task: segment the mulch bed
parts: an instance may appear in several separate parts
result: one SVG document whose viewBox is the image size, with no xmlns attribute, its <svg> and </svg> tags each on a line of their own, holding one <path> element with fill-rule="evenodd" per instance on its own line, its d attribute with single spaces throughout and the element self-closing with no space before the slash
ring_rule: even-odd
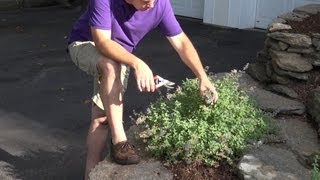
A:
<svg viewBox="0 0 320 180">
<path fill-rule="evenodd" d="M 184 162 L 183 163 L 179 163 L 174 165 L 170 165 L 168 168 L 174 175 L 174 180 L 240 180 L 240 179 L 237 175 L 236 170 L 237 169 L 233 167 L 225 162 L 220 163 L 220 165 L 216 167 L 212 167 L 206 166 L 200 163 L 196 163 L 196 162 L 188 164 Z"/>
<path fill-rule="evenodd" d="M 307 97 L 310 91 L 320 86 L 320 68 L 315 68 L 310 74 L 309 78 L 307 82 L 301 81 L 296 80 L 295 82 L 293 79 L 293 82 L 287 85 L 291 88 L 293 89 L 297 92 L 299 96 L 298 100 L 303 103 L 306 104 Z"/>
<path fill-rule="evenodd" d="M 290 30 L 288 30 L 288 32 L 293 33 L 299 33 L 303 34 L 310 35 L 313 33 L 320 33 L 320 13 L 313 15 L 311 15 L 303 20 L 304 21 L 287 21 L 286 25 L 287 24 L 289 25 L 293 28 Z"/>
</svg>

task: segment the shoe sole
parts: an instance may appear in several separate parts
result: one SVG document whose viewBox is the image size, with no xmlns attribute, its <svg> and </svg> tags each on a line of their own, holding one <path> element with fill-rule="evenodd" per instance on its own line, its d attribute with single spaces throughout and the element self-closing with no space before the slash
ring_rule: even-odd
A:
<svg viewBox="0 0 320 180">
<path fill-rule="evenodd" d="M 139 160 L 135 162 L 131 162 L 127 160 L 117 160 L 112 156 L 111 156 L 113 161 L 117 163 L 117 164 L 124 165 L 130 165 L 137 164 L 141 161 Z"/>
</svg>

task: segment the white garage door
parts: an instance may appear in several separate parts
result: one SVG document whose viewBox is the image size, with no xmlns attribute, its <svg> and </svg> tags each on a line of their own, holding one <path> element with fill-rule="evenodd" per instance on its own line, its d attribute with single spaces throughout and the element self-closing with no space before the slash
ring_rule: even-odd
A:
<svg viewBox="0 0 320 180">
<path fill-rule="evenodd" d="M 202 19 L 203 19 L 204 7 L 204 0 L 171 0 L 171 3 L 173 8 L 176 15 L 178 15 L 195 18 Z"/>
<path fill-rule="evenodd" d="M 259 28 L 267 28 L 268 24 L 275 18 L 279 15 L 283 14 L 290 11 L 291 7 L 292 0 L 258 0 L 257 2 L 256 19 L 255 26 Z"/>
<path fill-rule="evenodd" d="M 320 3 L 320 0 L 259 0 L 257 1 L 256 18 L 255 27 L 265 29 L 270 24 L 273 19 L 280 15 L 291 11 L 296 7 L 308 4 L 311 4 Z"/>
</svg>

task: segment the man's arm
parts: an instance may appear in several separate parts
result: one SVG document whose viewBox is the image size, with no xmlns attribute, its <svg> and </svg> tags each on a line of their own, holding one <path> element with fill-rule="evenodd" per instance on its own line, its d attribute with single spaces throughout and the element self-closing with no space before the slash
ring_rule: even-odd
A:
<svg viewBox="0 0 320 180">
<path fill-rule="evenodd" d="M 131 53 L 129 52 L 118 43 L 112 40 L 111 39 L 111 30 L 105 30 L 97 29 L 92 27 L 91 30 L 92 35 L 95 45 L 100 52 L 105 56 L 111 59 L 120 63 L 122 63 L 134 68 L 141 60 L 137 57 Z"/>
<path fill-rule="evenodd" d="M 96 48 L 105 56 L 113 60 L 127 65 L 131 67 L 135 70 L 136 79 L 138 87 L 140 91 L 152 91 L 152 93 L 155 89 L 155 86 L 153 78 L 153 74 L 150 68 L 142 60 L 126 50 L 126 49 L 116 42 L 111 39 L 111 31 L 109 30 L 104 30 L 91 27 L 91 32 Z"/>
<path fill-rule="evenodd" d="M 207 78 L 207 76 L 204 70 L 201 62 L 197 52 L 189 39 L 184 32 L 172 37 L 166 37 L 177 52 L 183 61 L 194 73 L 199 79 L 206 78 Z"/>
<path fill-rule="evenodd" d="M 211 83 L 205 71 L 201 62 L 198 54 L 191 42 L 184 32 L 183 32 L 175 36 L 170 37 L 166 37 L 177 52 L 182 60 L 193 72 L 198 78 L 200 82 L 200 92 L 203 96 L 206 90 L 210 90 L 213 94 L 213 101 L 216 102 L 218 98 L 218 94 L 215 89 L 215 88 Z"/>
</svg>

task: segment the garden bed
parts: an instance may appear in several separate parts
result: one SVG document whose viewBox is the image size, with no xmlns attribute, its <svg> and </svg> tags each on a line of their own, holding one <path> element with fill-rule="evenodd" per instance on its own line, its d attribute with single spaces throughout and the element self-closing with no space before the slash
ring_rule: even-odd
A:
<svg viewBox="0 0 320 180">
<path fill-rule="evenodd" d="M 168 167 L 168 168 L 174 175 L 174 180 L 182 180 L 180 179 L 187 180 L 203 179 L 218 180 L 239 180 L 241 179 L 237 176 L 237 172 L 236 167 L 233 167 L 225 162 L 221 162 L 217 167 L 214 167 L 206 166 L 200 163 L 194 163 L 188 164 L 184 162 L 178 164 L 174 164 Z"/>
<path fill-rule="evenodd" d="M 304 21 L 286 21 L 288 22 L 286 23 L 292 27 L 292 29 L 288 31 L 291 33 L 299 33 L 303 34 L 310 35 L 313 33 L 320 33 L 320 13 L 312 15 L 311 15 L 303 20 Z"/>
<path fill-rule="evenodd" d="M 175 179 L 238 179 L 236 166 L 238 160 L 246 149 L 254 142 L 258 140 L 269 132 L 269 122 L 267 117 L 250 99 L 244 92 L 239 91 L 237 81 L 237 75 L 231 73 L 220 79 L 215 79 L 215 83 L 219 93 L 220 100 L 214 106 L 205 104 L 205 102 L 199 94 L 197 80 L 186 80 L 181 87 L 174 93 L 161 98 L 151 106 L 146 114 L 140 114 L 137 123 L 146 128 L 140 134 L 140 138 L 144 138 L 147 143 L 147 149 L 155 156 L 161 159 L 166 166 L 173 174 Z"/>
</svg>

